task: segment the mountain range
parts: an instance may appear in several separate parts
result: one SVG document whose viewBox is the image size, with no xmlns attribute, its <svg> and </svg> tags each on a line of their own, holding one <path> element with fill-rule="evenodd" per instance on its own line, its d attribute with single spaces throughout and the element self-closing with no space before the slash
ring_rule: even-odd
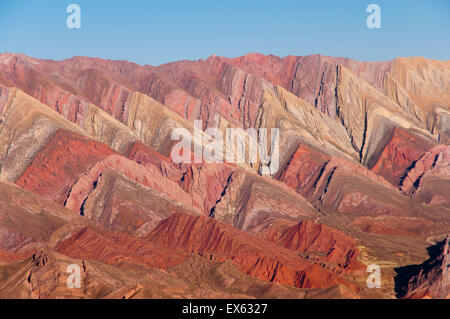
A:
<svg viewBox="0 0 450 319">
<path fill-rule="evenodd" d="M 21 54 L 3 53 L 0 62 L 0 298 L 450 298 L 448 241 L 450 233 L 450 62 L 417 57 L 378 62 L 365 62 L 319 55 L 279 57 L 254 53 L 232 59 L 213 55 L 204 60 L 176 62 L 155 66 L 85 57 L 76 57 L 59 61 L 38 59 Z M 175 143 L 171 134 L 176 127 L 193 132 L 195 120 L 201 120 L 203 130 L 237 128 L 246 129 L 279 128 L 279 168 L 269 176 L 260 174 L 261 163 L 175 163 L 170 155 Z M 67 265 L 81 266 L 81 288 L 67 287 Z M 367 287 L 368 265 L 381 267 L 381 288 Z"/>
</svg>

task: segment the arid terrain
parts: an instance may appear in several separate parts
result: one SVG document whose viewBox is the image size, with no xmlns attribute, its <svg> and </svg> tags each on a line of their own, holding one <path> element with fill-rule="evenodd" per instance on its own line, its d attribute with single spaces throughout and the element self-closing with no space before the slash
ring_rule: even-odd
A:
<svg viewBox="0 0 450 319">
<path fill-rule="evenodd" d="M 211 56 L 205 60 L 176 62 L 155 66 L 77 56 L 63 61 L 37 59 L 22 54 L 0 53 L 0 298 L 450 298 L 450 61 L 429 60 L 419 57 L 380 62 L 365 62 L 319 55 L 279 57 L 254 53 L 236 58 Z M 176 142 L 170 137 L 175 127 L 194 132 L 194 120 L 201 120 L 203 130 L 217 128 L 223 133 L 228 128 L 279 128 L 279 166 L 270 176 L 261 174 L 261 163 L 175 163 L 170 154 Z M 81 268 L 81 288 L 67 287 L 68 266 L 75 264 Z M 368 288 L 368 265 L 381 266 L 381 287 Z"/>
</svg>

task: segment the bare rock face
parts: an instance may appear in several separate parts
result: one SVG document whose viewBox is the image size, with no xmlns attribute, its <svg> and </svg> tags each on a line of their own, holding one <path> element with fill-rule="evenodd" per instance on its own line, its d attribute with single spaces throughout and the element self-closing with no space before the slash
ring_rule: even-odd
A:
<svg viewBox="0 0 450 319">
<path fill-rule="evenodd" d="M 103 72 L 98 71 L 95 66 L 110 68 L 106 62 L 99 59 L 91 59 L 76 58 L 67 60 L 61 64 L 54 61 L 34 59 L 21 54 L 13 55 L 7 54 L 2 57 L 2 69 L 0 73 L 7 86 L 15 86 L 47 105 L 73 122 L 82 123 L 86 114 L 81 105 L 87 102 L 97 105 L 101 105 L 102 109 L 114 116 L 121 117 L 120 110 L 129 93 L 125 87 L 115 82 Z"/>
<path fill-rule="evenodd" d="M 95 142 L 81 135 L 64 130 L 58 130 L 44 147 L 40 151 L 22 175 L 16 180 L 16 184 L 24 189 L 29 190 L 60 204 L 65 204 L 73 185 L 78 179 L 80 175 L 84 173 L 98 162 L 115 153 L 113 150 L 106 145 Z"/>
<path fill-rule="evenodd" d="M 284 58 L 280 58 L 275 56 L 266 56 L 255 53 L 229 60 L 236 65 L 251 73 L 257 74 L 282 87 L 305 100 L 316 107 L 323 112 L 335 117 L 336 115 L 336 96 L 335 91 L 337 84 L 336 72 L 339 64 L 351 70 L 356 74 L 377 88 L 382 85 L 383 78 L 383 74 L 391 68 L 391 62 L 361 62 L 343 58 L 336 58 L 319 55 L 314 55 L 302 57 L 288 56 Z"/>
<path fill-rule="evenodd" d="M 351 188 L 350 184 L 343 184 L 341 179 L 352 179 L 352 184 L 373 184 L 383 188 L 394 189 L 385 179 L 372 172 L 361 165 L 351 161 L 338 157 L 332 157 L 325 154 L 305 145 L 301 145 L 284 168 L 282 173 L 278 179 L 286 183 L 291 187 L 311 200 L 315 201 L 319 204 L 326 205 L 331 202 L 340 212 L 346 211 L 347 204 L 353 197 L 355 205 L 359 200 L 370 202 L 371 195 L 369 191 L 365 192 L 360 188 L 352 194 L 351 192 L 346 192 L 344 197 L 340 197 L 336 200 L 332 199 L 328 200 L 328 196 L 335 198 L 337 189 Z M 330 192 L 330 188 L 336 187 L 336 190 Z"/>
<path fill-rule="evenodd" d="M 394 185 L 399 185 L 406 174 L 416 161 L 434 146 L 432 142 L 426 140 L 397 127 L 392 134 L 391 138 L 384 148 L 371 170 L 384 177 Z"/>
<path fill-rule="evenodd" d="M 3 101 L 0 128 L 1 144 L 0 151 L 1 175 L 2 179 L 12 182 L 19 177 L 29 164 L 29 162 L 59 128 L 63 128 L 84 135 L 83 131 L 75 125 L 69 122 L 58 114 L 21 91 L 14 88 L 10 88 L 3 91 L 8 96 Z"/>
<path fill-rule="evenodd" d="M 105 230 L 65 208 L 24 190 L 12 184 L 1 182 L 0 203 L 0 297 L 5 298 L 174 298 L 190 297 L 205 298 L 213 296 L 217 298 L 252 298 L 257 297 L 316 298 L 320 297 L 320 291 L 307 289 L 303 290 L 261 280 L 243 273 L 231 263 L 218 263 L 203 258 L 192 260 L 188 252 L 166 248 L 121 232 Z M 68 272 L 68 265 L 80 267 L 81 283 L 80 289 L 72 289 L 67 286 Z M 336 287 L 331 289 L 334 295 L 342 298 L 349 294 Z M 202 285 L 193 278 L 203 278 Z M 81 256 L 80 260 L 69 256 Z"/>
<path fill-rule="evenodd" d="M 145 238 L 157 244 L 179 249 L 194 253 L 209 259 L 219 261 L 231 260 L 236 265 L 245 273 L 258 278 L 301 288 L 320 288 L 329 287 L 340 283 L 355 288 L 349 283 L 323 269 L 319 266 L 299 257 L 293 252 L 266 241 L 256 241 L 252 235 L 235 229 L 230 226 L 205 217 L 198 217 L 181 214 L 175 214 L 163 221 Z"/>
<path fill-rule="evenodd" d="M 450 176 L 450 148 L 447 146 L 441 145 L 435 147 L 425 154 L 418 160 L 414 163 L 414 167 L 408 172 L 403 181 L 401 187 L 402 191 L 409 195 L 414 197 L 419 200 L 429 204 L 433 204 L 445 206 L 449 204 L 448 195 L 448 188 Z"/>
<path fill-rule="evenodd" d="M 164 65 L 155 69 L 158 75 L 155 79 L 165 81 L 169 80 L 200 101 L 200 119 L 203 120 L 205 127 L 213 127 L 218 125 L 216 118 L 217 116 L 225 118 L 230 122 L 246 128 L 255 126 L 262 93 L 262 86 L 266 79 L 245 72 L 227 61 L 227 59 L 215 56 L 212 56 L 206 60 L 194 61 L 183 61 Z M 154 92 L 143 91 L 153 96 Z M 193 113 L 186 109 L 185 114 Z M 192 103 L 184 105 L 189 107 Z"/>
<path fill-rule="evenodd" d="M 88 194 L 80 208 L 80 213 L 96 222 L 104 228 L 119 231 L 140 237 L 144 236 L 150 231 L 162 220 L 177 212 L 191 212 L 191 209 L 180 205 L 179 201 L 174 201 L 152 189 L 131 180 L 113 169 L 107 168 L 102 173 L 101 177 L 97 180 L 95 188 Z"/>
<path fill-rule="evenodd" d="M 446 139 L 447 133 L 446 124 L 440 122 L 445 112 L 448 114 L 449 100 L 449 93 L 450 83 L 448 77 L 448 69 L 450 65 L 448 61 L 429 60 L 419 57 L 414 58 L 398 58 L 393 61 L 391 70 L 387 74 L 384 87 L 387 96 L 393 99 L 396 94 L 396 99 L 401 106 L 406 107 L 413 107 L 418 117 L 426 121 L 427 128 L 433 131 L 433 126 L 439 125 L 443 134 L 442 138 Z"/>
<path fill-rule="evenodd" d="M 166 196 L 170 199 L 175 200 L 185 207 L 192 207 L 193 210 L 199 210 L 202 204 L 193 201 L 192 197 L 185 193 L 178 184 L 170 180 L 163 178 L 155 168 L 142 166 L 122 156 L 113 154 L 102 161 L 97 163 L 84 175 L 80 177 L 71 189 L 70 194 L 66 201 L 65 206 L 75 211 L 80 212 L 83 208 L 83 204 L 89 193 L 95 189 L 99 179 L 106 169 L 111 169 L 119 172 L 131 180 L 144 186 L 154 190 Z"/>
<path fill-rule="evenodd" d="M 398 296 L 404 298 L 450 298 L 450 245 L 449 247 L 450 236 L 447 236 L 443 241 L 430 248 L 430 258 L 420 265 L 416 266 L 404 267 L 397 270 L 398 274 L 397 281 L 397 288 Z"/>
<path fill-rule="evenodd" d="M 59 61 L 36 59 L 20 54 L 0 54 L 0 298 L 280 298 L 389 298 L 395 295 L 393 280 L 395 267 L 423 262 L 430 241 L 450 232 L 450 157 L 448 144 L 450 140 L 450 63 L 419 58 L 403 58 L 382 62 L 362 62 L 319 55 L 275 57 L 255 53 L 233 59 L 212 56 L 205 60 L 175 62 L 155 67 L 127 62 L 80 57 Z M 176 142 L 170 137 L 175 127 L 194 132 L 194 120 L 202 120 L 202 129 L 279 129 L 279 168 L 269 176 L 260 176 L 262 163 L 174 163 L 170 154 Z M 448 248 L 442 248 L 398 286 L 403 297 L 448 297 Z M 366 264 L 383 264 L 383 289 L 375 292 L 366 288 Z M 80 291 L 66 288 L 67 265 L 78 264 L 84 277 Z"/>
<path fill-rule="evenodd" d="M 366 233 L 399 235 L 408 236 L 421 236 L 429 232 L 437 232 L 442 230 L 438 215 L 445 219 L 447 218 L 444 212 L 438 214 L 433 210 L 433 216 L 417 214 L 418 207 L 416 201 L 408 197 L 383 177 L 357 163 L 342 158 L 327 155 L 310 146 L 304 144 L 299 146 L 294 154 L 283 168 L 279 179 L 311 201 L 319 211 L 331 211 L 346 215 L 350 220 L 348 224 Z M 399 164 L 403 161 L 392 161 L 402 166 L 406 176 L 403 180 L 403 192 L 416 183 L 417 188 L 426 168 L 431 169 L 437 155 L 441 154 L 442 160 L 441 171 L 446 170 L 448 166 L 444 155 L 445 145 L 434 149 L 415 162 L 416 168 L 407 167 L 412 160 L 411 158 L 406 164 Z M 432 182 L 425 184 L 426 179 L 421 182 L 424 186 L 422 194 L 434 194 L 435 204 L 444 205 L 446 196 L 440 191 L 425 190 L 432 188 Z M 447 182 L 447 173 L 434 174 L 430 173 L 430 179 L 442 184 Z M 396 170 L 389 169 L 384 171 L 388 177 L 393 178 L 392 172 Z M 437 187 L 445 192 L 444 187 Z M 412 197 L 415 192 L 410 192 Z M 426 167 L 423 163 L 429 163 Z"/>
<path fill-rule="evenodd" d="M 330 161 L 331 157 L 306 145 L 300 145 L 290 159 L 284 168 L 279 178 L 282 181 L 301 194 L 305 196 L 312 194 L 316 183 L 323 173 L 326 164 Z"/>
<path fill-rule="evenodd" d="M 176 265 L 182 262 L 186 259 L 186 255 L 176 251 L 166 249 L 157 246 L 142 239 L 140 239 L 119 232 L 115 232 L 97 229 L 92 229 L 88 227 L 81 230 L 70 238 L 59 243 L 55 250 L 70 257 L 81 259 L 94 259 L 110 265 L 114 265 L 124 262 L 136 263 L 152 267 L 165 268 Z"/>
<path fill-rule="evenodd" d="M 129 149 L 123 154 L 128 158 L 142 165 L 146 166 L 150 165 L 154 166 L 159 169 L 160 173 L 164 176 L 171 180 L 176 181 L 180 180 L 182 178 L 182 174 L 181 170 L 177 168 L 169 158 L 164 156 L 156 151 L 148 147 L 141 142 L 137 141 L 129 146 Z"/>
<path fill-rule="evenodd" d="M 302 253 L 310 259 L 332 264 L 337 268 L 344 271 L 362 269 L 363 265 L 358 260 L 358 255 L 357 240 L 334 228 L 308 220 L 304 220 L 297 224 L 291 226 L 292 222 L 288 222 L 279 220 L 272 220 L 271 223 L 251 230 L 260 237 L 274 242 L 283 247 Z"/>
<path fill-rule="evenodd" d="M 445 79 L 449 64 L 410 59 L 381 62 L 361 62 L 343 58 L 336 58 L 317 55 L 302 57 L 289 56 L 284 58 L 254 54 L 234 59 L 212 56 L 205 60 L 175 62 L 156 67 L 138 65 L 123 61 L 111 61 L 79 57 L 59 62 L 35 59 L 21 55 L 4 54 L 1 58 L 3 63 L 0 72 L 4 85 L 18 87 L 80 126 L 89 120 L 86 103 L 95 105 L 116 120 L 125 124 L 132 118 L 135 92 L 142 92 L 165 106 L 178 115 L 189 120 L 201 119 L 205 127 L 218 127 L 223 120 L 240 127 L 256 127 L 263 93 L 266 87 L 280 86 L 328 116 L 341 122 L 345 128 L 356 152 L 365 153 L 365 140 L 371 138 L 375 117 L 382 116 L 384 121 L 404 127 L 414 126 L 427 130 L 434 135 L 440 131 L 443 138 L 447 135 L 445 94 L 448 83 Z M 437 107 L 428 107 L 422 110 L 418 105 L 422 98 L 417 96 L 417 91 L 408 87 L 419 78 L 415 73 L 419 67 L 427 74 L 419 85 L 428 88 L 439 96 Z M 80 100 L 74 102 L 72 96 Z"/>
<path fill-rule="evenodd" d="M 271 217 L 289 219 L 294 221 L 306 216 L 313 218 L 318 215 L 317 210 L 302 196 L 291 189 L 285 184 L 268 177 L 265 178 L 242 169 L 237 169 L 232 174 L 228 180 L 227 184 L 218 200 L 212 210 L 214 218 L 244 230 L 248 230 L 265 222 L 266 219 Z"/>
</svg>

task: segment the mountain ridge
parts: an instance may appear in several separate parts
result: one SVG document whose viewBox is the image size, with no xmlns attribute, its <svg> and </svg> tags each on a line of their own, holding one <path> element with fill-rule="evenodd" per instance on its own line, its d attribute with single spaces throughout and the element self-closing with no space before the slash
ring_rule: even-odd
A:
<svg viewBox="0 0 450 319">
<path fill-rule="evenodd" d="M 235 278 L 266 291 L 294 297 L 396 298 L 395 268 L 420 264 L 427 258 L 426 247 L 450 234 L 450 208 L 448 204 L 450 179 L 450 62 L 420 58 L 399 58 L 389 61 L 366 62 L 320 55 L 279 57 L 254 53 L 234 58 L 211 56 L 206 59 L 178 61 L 156 66 L 86 57 L 75 57 L 59 61 L 37 59 L 21 54 L 0 54 L 0 190 L 0 296 L 67 297 L 71 294 L 62 281 L 55 280 L 56 290 L 42 283 L 63 274 L 63 266 L 72 260 L 88 268 L 82 273 L 89 278 L 76 297 L 119 297 L 256 296 L 249 289 L 234 282 Z M 201 121 L 203 130 L 216 127 L 223 134 L 227 128 L 246 129 L 279 128 L 280 149 L 278 170 L 267 176 L 261 176 L 261 163 L 174 163 L 171 154 L 175 143 L 170 137 L 175 127 L 194 132 L 194 121 Z M 374 291 L 366 286 L 365 267 L 370 264 L 382 265 L 382 290 Z M 173 230 L 187 241 L 182 243 L 167 239 Z M 208 270 L 208 274 L 200 274 L 193 265 Z M 163 295 L 154 291 L 158 285 L 165 288 Z M 188 278 L 204 278 L 205 284 Z M 6 278 L 9 273 L 16 274 L 15 280 Z M 165 247 L 158 256 L 158 244 Z M 102 271 L 109 274 L 101 280 Z M 134 285 L 123 285 L 129 279 Z M 48 259 L 48 267 L 40 263 Z"/>
</svg>

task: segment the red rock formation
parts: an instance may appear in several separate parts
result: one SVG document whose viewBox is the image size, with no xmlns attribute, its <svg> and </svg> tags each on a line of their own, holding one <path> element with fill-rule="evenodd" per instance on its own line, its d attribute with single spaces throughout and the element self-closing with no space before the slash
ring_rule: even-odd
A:
<svg viewBox="0 0 450 319">
<path fill-rule="evenodd" d="M 0 175 L 35 195 L 14 186 L 0 184 L 0 262 L 20 261 L 35 247 L 54 247 L 68 256 L 90 260 L 99 278 L 108 277 L 108 283 L 93 282 L 109 293 L 99 293 L 97 288 L 88 287 L 89 296 L 105 296 L 124 284 L 109 277 L 133 279 L 133 284 L 113 293 L 122 296 L 145 295 L 149 290 L 148 277 L 152 277 L 150 287 L 169 282 L 170 296 L 185 297 L 199 296 L 185 291 L 199 284 L 203 275 L 216 277 L 215 287 L 225 281 L 223 275 L 211 275 L 213 269 L 220 268 L 221 273 L 247 275 L 268 281 L 304 288 L 326 288 L 341 284 L 357 290 L 346 278 L 357 279 L 362 266 L 358 260 L 359 244 L 368 260 L 383 261 L 387 265 L 403 263 L 423 255 L 425 240 L 446 232 L 449 227 L 450 170 L 448 146 L 435 146 L 435 140 L 446 144 L 449 82 L 447 78 L 448 63 L 414 58 L 398 59 L 393 62 L 361 62 L 318 55 L 282 58 L 253 54 L 233 59 L 213 56 L 205 60 L 176 62 L 156 67 L 139 65 L 127 62 L 78 57 L 61 61 L 35 59 L 19 54 L 0 54 Z M 273 179 L 233 165 L 204 163 L 175 165 L 169 157 L 171 147 L 170 130 L 178 125 L 191 129 L 191 124 L 184 120 L 203 120 L 203 127 L 278 127 L 282 132 L 282 168 Z M 1 296 L 15 296 L 17 283 L 23 283 L 29 296 L 50 296 L 69 257 L 48 253 L 6 266 L 5 272 L 17 274 L 18 281 L 7 279 L 0 283 Z M 438 272 L 431 271 L 432 275 L 416 276 L 425 286 L 407 286 L 411 296 L 442 295 L 442 289 L 423 289 Z M 109 144 L 112 148 L 83 136 L 56 128 L 68 128 Z M 128 274 L 128 268 L 150 275 L 142 279 Z M 25 269 L 38 261 L 41 269 L 32 269 L 28 278 Z M 338 288 L 317 291 L 332 297 Z M 172 268 L 177 266 L 173 273 L 149 268 Z M 183 270 L 197 264 L 200 259 L 201 269 Z M 46 292 L 36 293 L 40 285 Z"/>
<path fill-rule="evenodd" d="M 195 199 L 183 190 L 182 190 L 178 184 L 162 176 L 155 167 L 151 166 L 146 167 L 138 164 L 120 155 L 114 154 L 95 164 L 85 175 L 81 176 L 71 189 L 70 195 L 67 199 L 65 206 L 77 212 L 81 210 L 84 202 L 90 192 L 94 190 L 97 182 L 102 173 L 106 169 L 111 169 L 122 174 L 133 181 L 138 183 L 168 197 L 173 200 L 181 204 L 194 210 L 201 208 L 201 203 L 195 201 Z"/>
<path fill-rule="evenodd" d="M 275 243 L 278 245 L 300 253 L 300 255 L 321 265 L 336 272 L 348 272 L 361 274 L 365 267 L 359 260 L 358 240 L 347 235 L 341 231 L 335 228 L 309 220 L 304 220 L 299 223 L 294 222 L 290 220 L 278 218 L 267 218 L 264 222 L 249 230 L 252 233 L 259 237 Z"/>
<path fill-rule="evenodd" d="M 394 185 L 398 185 L 402 182 L 402 178 L 406 175 L 411 167 L 422 155 L 433 147 L 433 143 L 403 129 L 399 128 L 395 128 L 389 141 L 386 145 L 375 163 L 371 169 L 376 173 L 382 176 Z"/>
<path fill-rule="evenodd" d="M 69 238 L 59 243 L 55 250 L 61 253 L 74 258 L 96 260 L 111 265 L 116 265 L 122 263 L 138 263 L 149 267 L 164 268 L 170 267 L 181 263 L 188 258 L 186 254 L 180 251 L 170 250 L 141 239 L 122 233 L 103 230 L 98 228 L 88 227 L 81 230 Z"/>
<path fill-rule="evenodd" d="M 279 180 L 285 183 L 290 187 L 294 189 L 301 194 L 305 196 L 312 194 L 315 184 L 320 177 L 326 164 L 331 158 L 331 157 L 321 152 L 317 151 L 312 148 L 302 144 L 297 149 L 289 161 L 284 168 L 279 178 Z"/>
<path fill-rule="evenodd" d="M 438 145 L 425 154 L 418 160 L 414 163 L 414 167 L 409 170 L 406 176 L 403 180 L 401 186 L 402 191 L 411 196 L 424 202 L 432 204 L 436 204 L 444 206 L 450 204 L 450 193 L 448 186 L 450 183 L 450 146 Z"/>
<path fill-rule="evenodd" d="M 124 155 L 128 158 L 144 166 L 150 165 L 158 168 L 161 174 L 171 180 L 175 181 L 179 181 L 182 177 L 182 173 L 180 169 L 174 165 L 174 163 L 168 158 L 162 155 L 156 151 L 151 149 L 138 141 L 130 145 L 126 151 Z"/>
<path fill-rule="evenodd" d="M 282 58 L 271 55 L 267 56 L 256 53 L 248 55 L 228 60 L 244 70 L 262 77 L 273 83 L 281 86 L 292 93 L 302 98 L 323 112 L 333 117 L 336 117 L 336 97 L 335 90 L 337 83 L 337 66 L 342 65 L 375 87 L 380 89 L 383 85 L 383 79 L 386 72 L 390 70 L 392 62 L 362 62 L 344 58 L 337 58 L 319 55 L 313 55 L 301 57 L 289 56 Z"/>
<path fill-rule="evenodd" d="M 183 214 L 175 214 L 159 224 L 146 238 L 153 243 L 183 250 L 200 255 L 211 260 L 222 261 L 229 259 L 245 273 L 264 280 L 277 282 L 301 288 L 311 288 L 330 287 L 337 284 L 343 284 L 355 288 L 352 284 L 326 271 L 319 266 L 301 258 L 291 250 L 286 249 L 264 240 L 257 240 L 254 236 L 212 219 L 205 217 L 199 217 Z"/>
<path fill-rule="evenodd" d="M 304 57 L 295 57 L 291 56 L 281 59 L 277 57 L 251 54 L 240 58 L 230 59 L 214 56 L 205 60 L 193 61 L 182 61 L 163 65 L 159 67 L 141 66 L 124 61 L 112 61 L 77 57 L 59 62 L 35 59 L 22 55 L 8 55 L 2 57 L 6 66 L 0 72 L 0 81 L 4 84 L 18 87 L 67 117 L 72 121 L 82 122 L 83 112 L 79 106 L 85 101 L 95 104 L 122 122 L 127 118 L 127 110 L 128 100 L 131 90 L 146 93 L 186 119 L 201 119 L 206 127 L 215 127 L 215 114 L 222 116 L 233 123 L 245 127 L 254 127 L 261 100 L 262 84 L 269 81 L 282 86 L 291 92 L 301 97 L 327 114 L 335 116 L 335 110 L 329 106 L 335 104 L 336 68 L 337 64 L 342 64 L 377 87 L 379 86 L 383 75 L 389 68 L 390 63 L 368 63 L 316 55 Z"/>
<path fill-rule="evenodd" d="M 176 212 L 192 212 L 189 207 L 181 206 L 179 202 L 172 200 L 166 196 L 133 181 L 120 173 L 110 168 L 106 168 L 96 182 L 95 189 L 88 193 L 80 209 L 80 213 L 104 228 L 119 231 L 141 237 L 148 233 L 158 222 Z"/>
<path fill-rule="evenodd" d="M 368 233 L 412 236 L 416 237 L 439 229 L 438 224 L 432 219 L 416 214 L 416 204 L 406 197 L 381 176 L 357 163 L 341 158 L 328 156 L 305 145 L 300 145 L 289 161 L 283 169 L 279 179 L 313 202 L 316 206 L 326 211 L 335 211 L 346 214 L 352 219 L 350 225 Z M 422 176 L 422 171 L 427 167 L 431 168 L 437 155 L 442 153 L 445 147 L 436 147 L 435 152 L 431 152 L 416 163 L 417 169 L 412 169 L 404 180 L 406 189 L 407 185 L 413 185 L 417 179 Z M 437 196 L 446 197 L 437 190 L 427 192 L 434 195 L 437 202 Z M 441 182 L 445 180 L 446 173 L 441 173 L 439 177 Z M 430 189 L 432 184 L 431 180 L 424 189 Z M 446 167 L 446 161 L 442 159 L 442 167 Z M 445 189 L 443 186 L 438 189 Z"/>
<path fill-rule="evenodd" d="M 188 107 L 193 104 L 197 109 L 192 110 L 185 108 L 183 114 L 188 114 L 197 113 L 204 122 L 205 127 L 212 127 L 216 126 L 215 115 L 220 115 L 232 123 L 246 128 L 255 126 L 256 119 L 261 100 L 263 79 L 259 77 L 244 72 L 228 61 L 227 59 L 215 56 L 212 56 L 206 60 L 192 61 L 182 61 L 174 63 L 170 63 L 156 68 L 157 75 L 152 81 L 165 82 L 169 81 L 175 84 L 196 99 L 201 102 L 201 110 L 197 111 L 198 107 L 198 102 L 187 104 L 184 102 L 188 97 L 178 100 L 184 107 Z M 164 101 L 155 97 L 158 100 L 164 104 L 175 101 L 171 94 L 165 96 Z M 143 91 L 151 96 L 155 96 L 156 91 Z M 172 109 L 180 109 L 180 106 L 168 106 Z"/>
<path fill-rule="evenodd" d="M 139 65 L 125 61 L 114 61 L 95 58 L 77 57 L 57 62 L 57 61 L 34 59 L 21 54 L 1 54 L 0 83 L 6 86 L 16 86 L 62 114 L 72 121 L 79 123 L 83 122 L 86 101 L 95 104 L 120 121 L 126 123 L 130 92 L 137 91 L 147 94 L 188 120 L 202 119 L 206 127 L 213 127 L 217 125 L 215 116 L 220 115 L 236 125 L 247 127 L 254 127 L 260 103 L 263 84 L 273 84 L 281 86 L 332 117 L 337 117 L 336 88 L 338 84 L 337 67 L 344 68 L 353 74 L 356 78 L 368 83 L 377 93 L 383 93 L 424 123 L 425 118 L 415 106 L 413 100 L 419 102 L 424 99 L 430 104 L 426 94 L 419 94 L 415 88 L 421 85 L 416 84 L 410 87 L 419 78 L 425 79 L 423 84 L 434 93 L 439 93 L 439 98 L 430 99 L 437 105 L 445 101 L 446 82 L 433 85 L 434 77 L 429 75 L 416 76 L 417 70 L 435 71 L 446 67 L 445 63 L 434 62 L 412 58 L 381 62 L 362 62 L 344 58 L 338 58 L 316 55 L 300 57 L 290 56 L 283 58 L 253 54 L 231 59 L 213 56 L 205 60 L 173 62 L 157 67 Z M 446 129 L 437 123 L 444 136 Z"/>
<path fill-rule="evenodd" d="M 345 213 L 357 212 L 359 214 L 363 213 L 382 214 L 389 212 L 400 214 L 402 210 L 400 207 L 392 207 L 386 206 L 379 196 L 372 196 L 374 195 L 369 185 L 376 185 L 382 189 L 386 188 L 395 195 L 399 194 L 390 183 L 383 178 L 359 164 L 343 158 L 328 156 L 305 145 L 301 145 L 293 155 L 290 160 L 284 168 L 279 179 L 313 202 L 322 207 L 327 207 Z M 348 180 L 352 183 L 343 183 L 342 180 Z M 359 186 L 367 185 L 363 187 L 357 187 Z"/>
<path fill-rule="evenodd" d="M 216 164 L 212 163 L 190 164 L 179 164 L 175 165 L 171 160 L 151 149 L 139 142 L 132 144 L 130 148 L 126 153 L 127 157 L 142 165 L 156 167 L 160 171 L 161 175 L 171 180 L 176 182 L 188 193 L 195 198 L 195 202 L 203 202 L 203 211 L 205 215 L 209 214 L 212 208 L 220 198 L 222 193 L 228 182 L 229 177 L 236 168 L 233 164 Z"/>
<path fill-rule="evenodd" d="M 119 120 L 124 120 L 123 108 L 130 92 L 125 86 L 115 81 L 109 74 L 118 73 L 129 74 L 137 65 L 123 61 L 118 63 L 99 59 L 93 59 L 78 57 L 59 62 L 47 60 L 34 59 L 21 54 L 4 54 L 2 58 L 3 66 L 0 72 L 0 81 L 7 86 L 15 86 L 57 111 L 71 121 L 78 124 L 83 123 L 85 115 L 85 103 L 89 102 L 97 105 Z M 121 76 L 117 79 L 124 83 L 129 84 L 125 77 Z"/>
<path fill-rule="evenodd" d="M 285 183 L 299 193 L 310 198 L 321 196 L 320 190 L 323 191 L 325 184 L 329 184 L 331 180 L 327 180 L 336 172 L 360 178 L 364 178 L 381 185 L 391 188 L 393 187 L 383 178 L 372 172 L 359 164 L 343 158 L 330 156 L 314 149 L 306 145 L 300 145 L 282 171 L 278 179 Z"/>
<path fill-rule="evenodd" d="M 220 114 L 235 124 L 240 124 L 247 127 L 254 126 L 261 96 L 261 78 L 244 73 L 223 58 L 212 58 L 205 61 L 181 62 L 158 67 L 142 66 L 124 61 L 111 61 L 78 57 L 60 62 L 35 59 L 22 55 L 7 55 L 1 57 L 4 65 L 0 71 L 0 84 L 18 87 L 65 116 L 70 120 L 78 123 L 83 121 L 83 112 L 79 107 L 87 101 L 100 107 L 118 120 L 125 122 L 127 118 L 128 104 L 131 90 L 138 91 L 148 94 L 180 115 L 189 119 L 201 119 L 206 127 L 213 127 L 217 124 L 214 119 L 216 114 Z"/>
<path fill-rule="evenodd" d="M 305 220 L 296 225 L 288 228 L 283 233 L 276 241 L 277 244 L 286 248 L 304 253 L 305 252 L 321 253 L 325 254 L 325 261 L 337 264 L 341 269 L 350 270 L 362 269 L 363 265 L 357 260 L 358 256 L 357 240 L 335 229 L 325 225 Z"/>
<path fill-rule="evenodd" d="M 36 193 L 44 197 L 60 204 L 64 204 L 74 183 L 78 180 L 78 178 L 98 162 L 103 160 L 110 155 L 116 153 L 106 145 L 91 140 L 78 134 L 64 130 L 58 130 L 47 144 L 37 155 L 33 160 L 24 173 L 20 176 L 16 182 L 18 186 Z"/>
</svg>

